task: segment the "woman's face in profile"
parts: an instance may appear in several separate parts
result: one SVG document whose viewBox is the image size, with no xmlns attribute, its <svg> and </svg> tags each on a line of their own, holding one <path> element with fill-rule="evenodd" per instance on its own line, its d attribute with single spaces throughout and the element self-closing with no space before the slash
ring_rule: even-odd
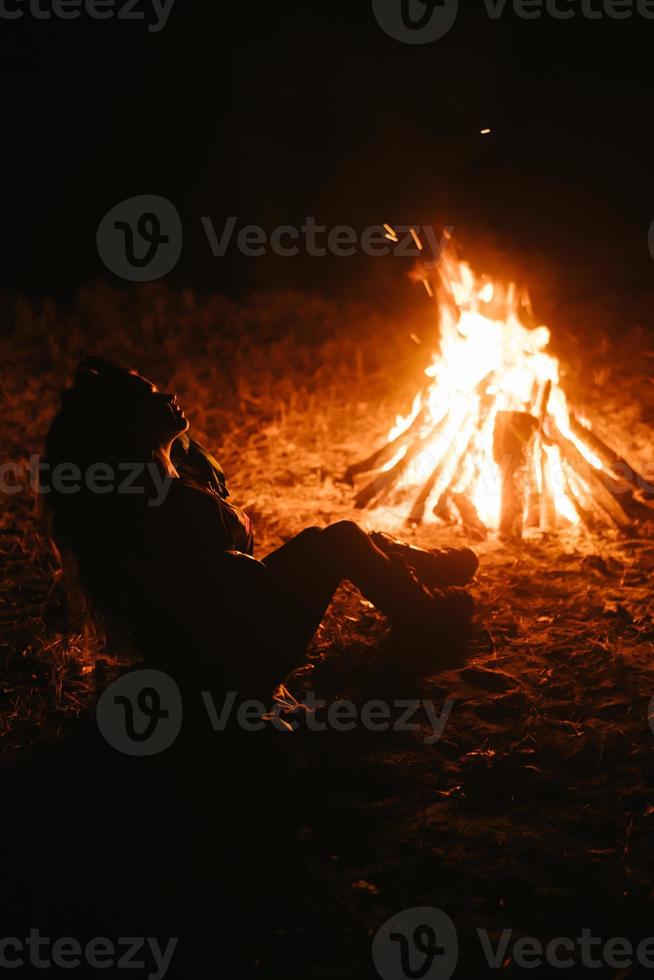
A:
<svg viewBox="0 0 654 980">
<path fill-rule="evenodd" d="M 189 423 L 174 394 L 160 392 L 156 386 L 141 375 L 130 372 L 126 380 L 133 403 L 133 422 L 136 427 L 143 427 L 143 431 L 151 435 L 154 441 L 159 439 L 164 440 L 180 434 L 189 427 Z"/>
</svg>

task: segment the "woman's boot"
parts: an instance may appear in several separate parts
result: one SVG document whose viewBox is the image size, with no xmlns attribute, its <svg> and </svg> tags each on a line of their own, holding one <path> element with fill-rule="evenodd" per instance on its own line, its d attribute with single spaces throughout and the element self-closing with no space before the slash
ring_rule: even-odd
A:
<svg viewBox="0 0 654 980">
<path fill-rule="evenodd" d="M 478 555 L 471 548 L 451 548 L 424 550 L 407 544 L 384 532 L 372 532 L 370 536 L 375 545 L 386 554 L 399 556 L 413 569 L 423 584 L 434 587 L 453 586 L 463 586 L 469 583 L 476 573 L 479 563 Z"/>
<path fill-rule="evenodd" d="M 465 589 L 456 587 L 431 587 L 419 580 L 412 568 L 407 565 L 399 555 L 391 554 L 389 558 L 389 568 L 384 585 L 376 590 L 377 595 L 367 595 L 381 612 L 389 617 L 393 625 L 405 631 L 426 634 L 449 632 L 465 627 L 470 621 L 474 612 L 475 604 L 473 598 Z"/>
</svg>

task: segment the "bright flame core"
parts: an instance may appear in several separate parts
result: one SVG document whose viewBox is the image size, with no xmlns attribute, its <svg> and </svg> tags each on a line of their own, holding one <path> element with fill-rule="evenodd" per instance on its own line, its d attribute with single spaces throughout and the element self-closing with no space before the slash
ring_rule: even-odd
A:
<svg viewBox="0 0 654 980">
<path fill-rule="evenodd" d="M 416 396 L 408 416 L 398 417 L 387 438 L 391 443 L 420 418 L 424 444 L 402 473 L 401 486 L 408 489 L 421 487 L 435 474 L 424 516 L 429 520 L 433 506 L 448 487 L 454 493 L 467 495 L 486 527 L 497 529 L 500 520 L 502 473 L 494 454 L 494 435 L 497 413 L 511 411 L 530 413 L 539 423 L 526 481 L 539 493 L 546 484 L 557 519 L 563 523 L 578 524 L 580 519 L 571 495 L 568 475 L 558 447 L 543 438 L 542 420 L 546 413 L 553 418 L 560 433 L 572 442 L 592 466 L 601 471 L 603 463 L 571 432 L 566 397 L 559 383 L 559 361 L 547 352 L 551 332 L 546 326 L 535 326 L 528 293 L 484 277 L 476 277 L 468 264 L 443 255 L 439 265 L 440 285 L 438 291 L 440 330 L 440 349 L 425 372 L 430 381 Z M 383 468 L 389 470 L 407 453 L 404 445 Z"/>
</svg>

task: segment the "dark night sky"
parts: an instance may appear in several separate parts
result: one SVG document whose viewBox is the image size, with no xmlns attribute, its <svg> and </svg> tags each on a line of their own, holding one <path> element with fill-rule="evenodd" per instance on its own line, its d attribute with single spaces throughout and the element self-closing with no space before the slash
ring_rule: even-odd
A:
<svg viewBox="0 0 654 980">
<path fill-rule="evenodd" d="M 520 20 L 508 9 L 498 22 L 489 19 L 480 0 L 466 0 L 451 32 L 433 45 L 404 45 L 384 35 L 367 0 L 231 4 L 177 0 L 165 30 L 150 34 L 142 22 L 22 20 L 0 22 L 3 63 L 3 258 L 0 283 L 4 288 L 61 294 L 99 277 L 118 283 L 100 262 L 94 242 L 98 221 L 116 202 L 136 194 L 161 194 L 175 203 L 184 223 L 185 248 L 170 283 L 232 292 L 274 285 L 345 289 L 378 273 L 371 259 L 246 258 L 232 251 L 223 259 L 212 258 L 199 218 L 210 214 L 218 225 L 229 215 L 270 228 L 314 215 L 325 224 L 365 225 L 382 221 L 451 224 L 463 242 L 486 238 L 510 254 L 557 267 L 580 280 L 613 277 L 619 290 L 644 292 L 650 287 L 654 265 L 647 248 L 647 231 L 654 218 L 652 163 L 654 20 Z M 494 128 L 490 138 L 478 135 L 484 125 Z"/>
</svg>

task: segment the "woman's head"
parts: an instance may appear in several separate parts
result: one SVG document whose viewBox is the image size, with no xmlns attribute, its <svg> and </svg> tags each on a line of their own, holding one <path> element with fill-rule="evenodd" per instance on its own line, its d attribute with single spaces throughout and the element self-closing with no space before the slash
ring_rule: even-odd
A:
<svg viewBox="0 0 654 980">
<path fill-rule="evenodd" d="M 90 452 L 99 460 L 110 462 L 118 460 L 130 462 L 136 459 L 146 461 L 188 428 L 188 421 L 179 406 L 175 395 L 158 391 L 156 386 L 135 371 L 128 370 L 103 359 L 92 357 L 82 362 L 74 372 L 74 385 L 62 394 L 61 408 L 53 426 L 61 436 L 68 436 L 69 448 L 84 457 Z"/>
<path fill-rule="evenodd" d="M 139 506 L 148 502 L 160 478 L 178 475 L 170 458 L 171 445 L 180 435 L 187 443 L 188 422 L 174 395 L 161 392 L 143 376 L 94 356 L 82 362 L 74 372 L 74 385 L 62 393 L 60 409 L 52 423 L 46 439 L 46 464 L 42 471 L 42 491 L 55 519 L 55 527 L 70 541 L 84 539 L 91 527 L 95 533 L 101 524 L 137 522 Z"/>
</svg>

